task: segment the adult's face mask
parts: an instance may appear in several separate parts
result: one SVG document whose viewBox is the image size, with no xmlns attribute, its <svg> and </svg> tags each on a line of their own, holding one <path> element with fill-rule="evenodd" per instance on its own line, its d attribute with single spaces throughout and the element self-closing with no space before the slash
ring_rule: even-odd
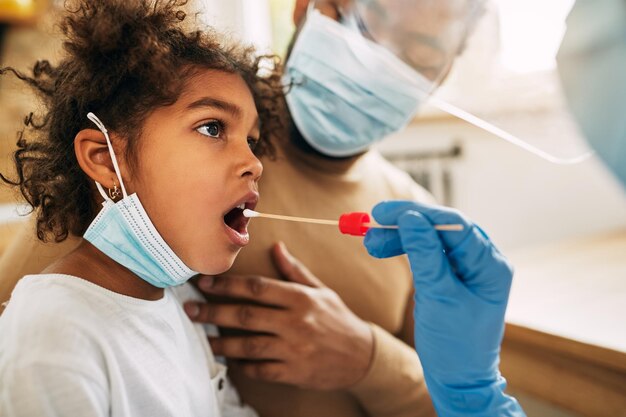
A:
<svg viewBox="0 0 626 417">
<path fill-rule="evenodd" d="M 589 143 L 622 183 L 626 185 L 626 0 L 578 0 L 567 19 L 567 31 L 557 57 L 562 84 L 571 109 Z"/>
<path fill-rule="evenodd" d="M 406 64 L 385 48 L 367 39 L 348 25 L 339 23 L 310 8 L 304 25 L 298 37 L 286 66 L 286 77 L 290 87 L 286 98 L 293 121 L 304 138 L 314 149 L 326 155 L 334 157 L 344 157 L 356 155 L 390 134 L 400 130 L 407 125 L 435 85 Z"/>
<path fill-rule="evenodd" d="M 96 186 L 104 199 L 103 208 L 90 225 L 83 237 L 103 253 L 155 287 L 164 288 L 182 284 L 198 273 L 185 265 L 159 234 L 142 205 L 137 194 L 127 195 L 112 145 L 107 131 L 103 124 L 93 113 L 89 113 L 87 117 L 96 124 L 105 136 L 115 171 L 124 197 L 120 201 L 114 202 L 106 193 L 101 185 L 96 181 Z"/>
</svg>

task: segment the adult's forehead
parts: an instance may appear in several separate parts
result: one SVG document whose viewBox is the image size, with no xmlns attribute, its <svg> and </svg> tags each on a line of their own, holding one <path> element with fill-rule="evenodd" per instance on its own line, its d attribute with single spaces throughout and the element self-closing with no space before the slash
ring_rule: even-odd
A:
<svg viewBox="0 0 626 417">
<path fill-rule="evenodd" d="M 389 30 L 403 30 L 409 32 L 417 32 L 435 35 L 440 32 L 445 31 L 452 25 L 465 21 L 472 11 L 472 7 L 476 4 L 478 0 L 355 0 L 352 4 L 359 12 L 365 24 L 375 30 L 381 30 L 384 25 Z"/>
<path fill-rule="evenodd" d="M 462 20 L 470 11 L 473 6 L 484 0 L 296 0 L 294 11 L 294 23 L 299 24 L 306 13 L 309 4 L 313 4 L 321 13 L 335 19 L 339 18 L 339 11 L 344 11 L 356 7 L 370 25 L 378 25 L 385 21 L 390 26 L 400 24 L 406 29 L 418 26 L 429 33 L 435 33 L 453 21 Z"/>
</svg>

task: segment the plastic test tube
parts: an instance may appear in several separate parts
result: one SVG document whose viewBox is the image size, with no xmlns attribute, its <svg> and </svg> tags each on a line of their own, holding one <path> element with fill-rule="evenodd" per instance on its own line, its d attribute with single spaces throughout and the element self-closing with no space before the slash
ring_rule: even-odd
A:
<svg viewBox="0 0 626 417">
<path fill-rule="evenodd" d="M 245 217 L 252 218 L 257 217 L 307 223 L 316 224 L 338 226 L 341 233 L 356 236 L 364 236 L 370 228 L 398 229 L 398 226 L 385 226 L 376 224 L 371 222 L 369 214 L 362 212 L 357 212 L 345 213 L 341 215 L 339 220 L 328 220 L 307 218 L 278 215 L 262 213 L 248 209 L 244 209 L 243 214 Z M 440 231 L 462 231 L 464 227 L 460 224 L 450 224 L 448 225 L 435 225 L 434 228 Z"/>
</svg>

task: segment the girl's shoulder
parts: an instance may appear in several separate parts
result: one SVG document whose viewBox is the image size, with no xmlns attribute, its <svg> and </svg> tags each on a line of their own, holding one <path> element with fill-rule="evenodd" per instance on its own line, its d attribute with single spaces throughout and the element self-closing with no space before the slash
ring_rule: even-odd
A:
<svg viewBox="0 0 626 417">
<path fill-rule="evenodd" d="M 27 346 L 37 344 L 45 347 L 62 346 L 72 350 L 75 346 L 84 347 L 90 345 L 107 343 L 114 332 L 126 323 L 130 317 L 139 311 L 147 313 L 172 302 L 167 298 L 156 301 L 141 300 L 115 293 L 78 277 L 61 274 L 26 275 L 17 284 L 0 319 L 0 334 L 7 337 L 0 338 L 4 340 L 11 339 Z"/>
<path fill-rule="evenodd" d="M 98 331 L 98 323 L 102 324 L 95 298 L 87 296 L 85 291 L 81 291 L 81 284 L 74 284 L 80 278 L 50 274 L 27 275 L 18 282 L 4 311 L 0 317 L 0 367 L 10 364 L 17 369 L 35 364 L 61 364 L 66 368 L 89 368 L 88 364 L 99 359 L 105 336 Z"/>
<path fill-rule="evenodd" d="M 12 387 L 10 393 L 16 398 L 25 398 L 34 393 L 31 398 L 20 404 L 18 410 L 41 410 L 39 404 L 76 412 L 72 407 L 79 407 L 84 398 L 106 398 L 107 382 L 105 353 L 107 344 L 106 333 L 101 332 L 102 322 L 98 323 L 96 299 L 87 297 L 79 278 L 52 274 L 27 275 L 19 281 L 13 292 L 6 309 L 0 317 L 0 383 Z M 64 400 L 54 401 L 70 392 L 75 401 Z"/>
<path fill-rule="evenodd" d="M 141 332 L 152 334 L 163 327 L 160 317 L 167 317 L 175 304 L 173 297 L 168 295 L 157 301 L 146 301 L 118 294 L 78 277 L 60 274 L 27 275 L 18 282 L 0 319 L 0 374 L 3 363 L 14 362 L 16 369 L 27 364 L 44 362 L 71 369 L 83 370 L 90 367 L 94 372 L 105 368 L 104 362 L 117 347 L 124 344 L 134 334 Z"/>
<path fill-rule="evenodd" d="M 52 315 L 57 319 L 69 319 L 76 312 L 81 312 L 89 316 L 100 311 L 105 311 L 103 304 L 108 304 L 114 301 L 116 294 L 77 276 L 57 273 L 43 273 L 34 275 L 27 275 L 20 279 L 12 293 L 6 307 L 7 311 L 18 309 L 24 319 L 41 315 Z"/>
<path fill-rule="evenodd" d="M 20 279 L 12 293 L 2 317 L 17 318 L 24 322 L 29 321 L 28 324 L 33 325 L 30 320 L 41 318 L 53 318 L 60 322 L 70 317 L 71 313 L 77 310 L 87 310 L 81 312 L 86 313 L 94 309 L 88 309 L 90 298 L 97 298 L 96 293 L 89 288 L 88 282 L 77 277 L 61 274 L 38 274 L 36 275 L 27 275 Z"/>
<path fill-rule="evenodd" d="M 163 308 L 172 303 L 171 296 L 167 295 L 162 299 L 155 301 L 150 301 L 119 294 L 77 276 L 55 273 L 28 275 L 20 280 L 11 295 L 6 307 L 5 313 L 15 311 L 21 321 L 31 320 L 36 322 L 40 320 L 61 322 L 68 324 L 72 322 L 78 323 L 103 325 L 103 321 L 116 320 L 117 316 L 124 316 L 140 312 L 148 313 L 154 310 Z"/>
<path fill-rule="evenodd" d="M 15 336 L 33 332 L 61 334 L 64 329 L 75 327 L 83 327 L 98 321 L 98 312 L 105 308 L 102 304 L 103 297 L 98 296 L 98 291 L 89 288 L 90 283 L 77 277 L 59 274 L 41 274 L 37 275 L 27 275 L 20 280 L 13 291 L 0 320 L 0 332 L 16 331 Z"/>
</svg>

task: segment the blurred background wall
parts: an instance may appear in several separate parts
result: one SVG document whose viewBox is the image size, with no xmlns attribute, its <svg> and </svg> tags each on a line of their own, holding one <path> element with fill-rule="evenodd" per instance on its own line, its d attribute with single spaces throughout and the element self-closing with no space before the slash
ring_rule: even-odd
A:
<svg viewBox="0 0 626 417">
<path fill-rule="evenodd" d="M 60 51 L 59 35 L 55 35 L 54 22 L 54 10 L 49 2 L 44 0 L 33 1 L 21 0 L 17 1 L 2 0 L 0 4 L 0 67 L 11 66 L 21 70 L 28 70 L 39 59 L 50 59 L 54 62 Z M 23 125 L 24 117 L 37 108 L 37 99 L 25 89 L 23 85 L 10 76 L 1 76 L 0 81 L 0 172 L 11 177 L 14 173 L 11 161 L 11 155 L 14 150 L 18 131 Z M 3 184 L 0 187 L 0 252 L 4 249 L 9 242 L 15 229 L 14 220 L 22 218 L 17 215 L 15 207 L 18 197 L 14 191 Z"/>
</svg>

